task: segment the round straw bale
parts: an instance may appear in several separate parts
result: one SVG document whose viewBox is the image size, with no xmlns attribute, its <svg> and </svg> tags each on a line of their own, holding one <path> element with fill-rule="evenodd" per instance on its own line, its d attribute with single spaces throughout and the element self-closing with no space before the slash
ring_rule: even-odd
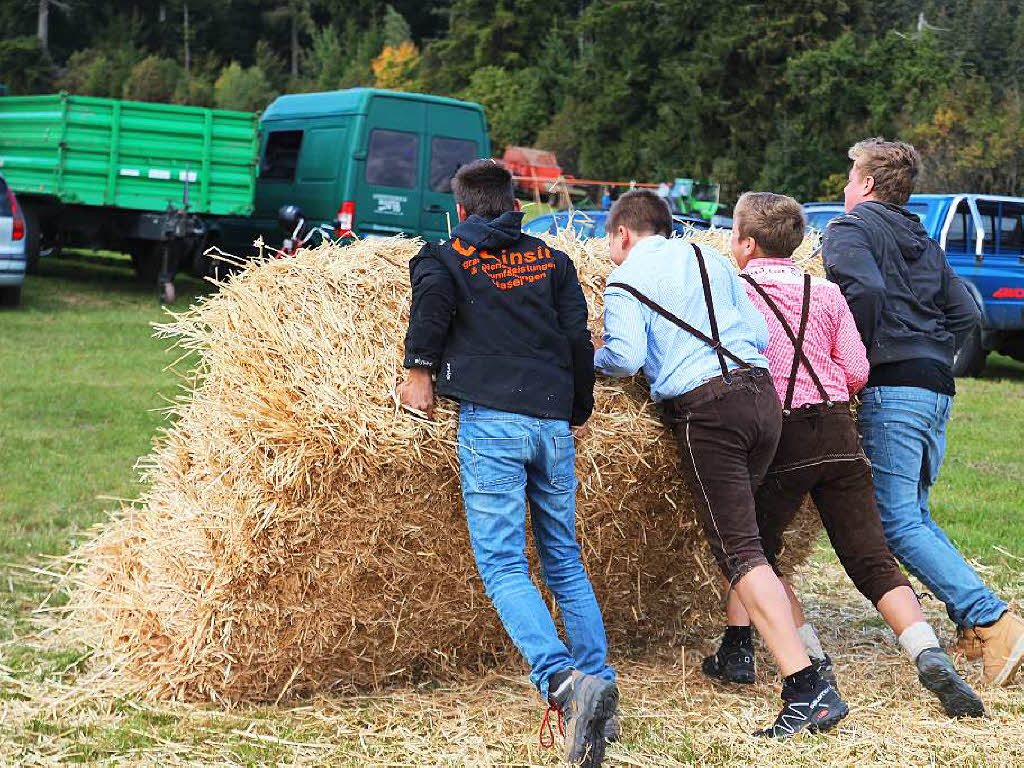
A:
<svg viewBox="0 0 1024 768">
<path fill-rule="evenodd" d="M 475 568 L 459 494 L 454 405 L 443 401 L 433 423 L 400 412 L 395 401 L 409 301 L 407 265 L 419 242 L 393 238 L 306 250 L 293 257 L 260 261 L 157 331 L 190 355 L 190 386 L 174 406 L 174 421 L 142 464 L 147 493 L 75 553 L 66 630 L 97 649 L 132 689 L 152 696 L 220 700 L 271 700 L 317 690 L 354 688 L 457 676 L 520 661 L 490 606 Z M 674 441 L 660 423 L 643 381 L 599 379 L 590 436 L 578 448 L 578 529 L 587 566 L 604 612 L 614 661 L 638 649 L 702 637 L 722 623 L 718 577 L 677 467 Z M 579 241 L 563 232 L 550 243 L 573 256 L 598 329 L 603 285 L 610 267 L 605 240 Z M 818 528 L 807 513 L 787 539 L 788 562 L 803 558 Z M 723 249 L 722 233 L 694 233 L 703 243 Z"/>
</svg>

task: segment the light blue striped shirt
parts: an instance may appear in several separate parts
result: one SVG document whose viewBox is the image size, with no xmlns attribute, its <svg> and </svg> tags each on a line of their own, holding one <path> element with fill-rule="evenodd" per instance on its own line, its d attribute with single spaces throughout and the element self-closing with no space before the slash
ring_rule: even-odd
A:
<svg viewBox="0 0 1024 768">
<path fill-rule="evenodd" d="M 721 373 L 718 356 L 711 347 L 649 308 L 623 289 L 611 287 L 604 291 L 604 346 L 595 353 L 595 367 L 599 372 L 616 377 L 632 376 L 642 369 L 650 384 L 652 400 L 658 401 L 682 395 Z M 704 296 L 698 263 L 691 244 L 682 238 L 644 237 L 633 247 L 624 263 L 611 272 L 607 283 L 618 282 L 630 285 L 698 330 L 710 336 L 710 322 Z M 763 317 L 748 297 L 731 263 L 714 249 L 701 247 L 707 266 L 720 337 L 724 347 L 751 365 L 768 369 L 768 362 L 763 353 L 769 342 L 768 328 Z M 738 367 L 727 358 L 726 363 L 730 369 Z"/>
</svg>

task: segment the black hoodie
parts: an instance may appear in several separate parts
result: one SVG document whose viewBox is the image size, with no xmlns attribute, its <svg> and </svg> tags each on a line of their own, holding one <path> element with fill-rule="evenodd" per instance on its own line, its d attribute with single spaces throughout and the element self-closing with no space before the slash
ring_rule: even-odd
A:
<svg viewBox="0 0 1024 768">
<path fill-rule="evenodd" d="M 521 231 L 522 213 L 509 211 L 490 221 L 474 214 L 456 226 L 448 243 L 426 244 L 410 263 L 412 302 L 405 346 L 405 367 L 426 367 L 437 373 L 437 394 L 523 415 L 570 421 L 573 426 L 583 425 L 593 409 L 594 353 L 587 321 L 587 305 L 570 257 Z"/>
<path fill-rule="evenodd" d="M 951 368 L 956 344 L 981 321 L 980 310 L 961 279 L 953 273 L 939 244 L 927 234 L 917 217 L 901 206 L 871 201 L 858 204 L 850 213 L 831 221 L 823 239 L 823 258 L 829 279 L 839 285 L 850 307 L 867 351 L 872 370 L 868 386 L 899 383 L 943 391 L 947 387 L 934 381 L 936 375 L 952 384 Z M 921 370 L 920 381 L 907 380 L 906 370 Z M 888 376 L 882 368 L 901 371 L 898 375 Z"/>
</svg>

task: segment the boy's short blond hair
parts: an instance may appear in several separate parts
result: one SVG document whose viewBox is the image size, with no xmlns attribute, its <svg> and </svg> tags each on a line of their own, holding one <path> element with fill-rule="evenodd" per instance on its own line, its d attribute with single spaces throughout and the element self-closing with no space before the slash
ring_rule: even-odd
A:
<svg viewBox="0 0 1024 768">
<path fill-rule="evenodd" d="M 752 237 L 766 256 L 790 257 L 804 239 L 805 221 L 802 207 L 793 197 L 766 192 L 746 192 L 741 196 L 734 209 L 734 224 L 741 238 Z"/>
<path fill-rule="evenodd" d="M 914 147 L 908 143 L 900 141 L 887 141 L 879 137 L 859 141 L 849 149 L 848 155 L 862 176 L 872 176 L 874 180 L 874 195 L 881 201 L 902 206 L 906 204 L 913 191 L 917 179 L 922 169 L 921 159 Z"/>
</svg>

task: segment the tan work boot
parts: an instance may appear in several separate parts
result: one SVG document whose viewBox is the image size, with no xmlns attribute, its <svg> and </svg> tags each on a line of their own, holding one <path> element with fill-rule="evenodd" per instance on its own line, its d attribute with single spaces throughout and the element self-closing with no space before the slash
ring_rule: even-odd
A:
<svg viewBox="0 0 1024 768">
<path fill-rule="evenodd" d="M 964 656 L 971 661 L 975 661 L 983 657 L 982 643 L 974 628 L 964 627 L 957 626 L 956 640 L 952 646 L 951 650 Z"/>
<path fill-rule="evenodd" d="M 991 627 L 975 627 L 974 630 L 981 641 L 984 663 L 983 682 L 1001 686 L 1006 685 L 1011 682 L 1024 660 L 1024 620 L 1007 610 Z"/>
</svg>

